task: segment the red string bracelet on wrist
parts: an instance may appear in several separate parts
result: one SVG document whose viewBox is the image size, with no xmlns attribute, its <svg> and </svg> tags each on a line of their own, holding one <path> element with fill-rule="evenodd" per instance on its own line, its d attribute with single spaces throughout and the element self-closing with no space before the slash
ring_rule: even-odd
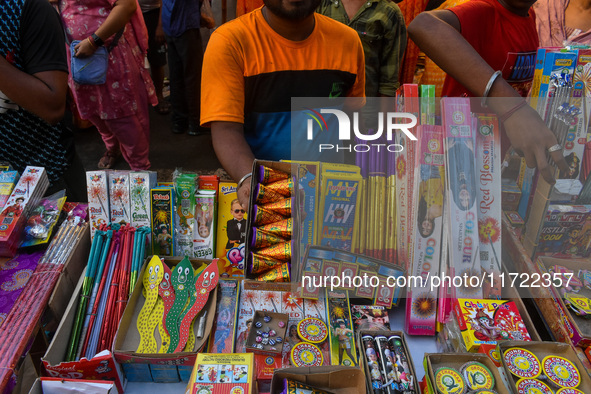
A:
<svg viewBox="0 0 591 394">
<path fill-rule="evenodd" d="M 507 120 L 516 112 L 523 107 L 527 105 L 527 101 L 523 100 L 521 102 L 498 117 L 499 123 L 502 124 Z"/>
</svg>

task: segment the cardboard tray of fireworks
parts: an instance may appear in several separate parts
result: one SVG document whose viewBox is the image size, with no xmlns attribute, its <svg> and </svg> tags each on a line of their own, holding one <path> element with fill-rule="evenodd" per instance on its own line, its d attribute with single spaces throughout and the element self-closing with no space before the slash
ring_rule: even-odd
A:
<svg viewBox="0 0 591 394">
<path fill-rule="evenodd" d="M 571 344 L 555 342 L 534 342 L 512 341 L 503 341 L 498 344 L 499 353 L 501 353 L 502 365 L 509 380 L 509 388 L 513 394 L 520 394 L 516 388 L 516 384 L 519 379 L 511 373 L 503 356 L 508 349 L 513 348 L 521 348 L 533 353 L 540 363 L 543 363 L 544 358 L 552 355 L 560 357 L 572 362 L 579 372 L 580 380 L 580 384 L 575 388 L 584 393 L 591 393 L 591 378 L 588 373 L 588 371 L 583 364 Z M 543 370 L 543 366 L 540 367 L 540 376 L 546 375 Z M 558 371 L 557 367 L 553 367 L 553 371 Z M 548 378 L 543 382 L 548 383 Z M 526 392 L 536 392 L 532 390 Z M 539 376 L 537 379 L 541 380 Z"/>
<path fill-rule="evenodd" d="M 246 232 L 244 276 L 248 279 L 255 279 L 264 276 L 264 280 L 280 282 L 288 282 L 292 280 L 291 275 L 292 270 L 291 263 L 299 262 L 299 227 L 298 222 L 299 193 L 293 193 L 291 197 L 292 205 L 291 216 L 286 218 L 291 218 L 291 238 L 286 240 L 292 242 L 287 247 L 291 256 L 284 260 L 286 263 L 274 268 L 270 269 L 267 274 L 252 274 L 253 260 L 252 252 L 258 252 L 253 247 L 253 229 L 256 218 L 255 211 L 257 197 L 256 194 L 257 185 L 261 182 L 261 175 L 259 171 L 261 166 L 287 173 L 294 181 L 293 190 L 298 190 L 296 173 L 298 174 L 298 165 L 294 163 L 254 160 L 252 170 L 252 176 L 250 180 L 251 191 L 248 211 Z M 289 199 L 289 197 L 283 197 L 283 199 Z"/>
<path fill-rule="evenodd" d="M 197 354 L 206 344 L 213 325 L 217 299 L 217 288 L 211 292 L 206 304 L 197 317 L 198 320 L 206 312 L 204 331 L 202 338 L 197 338 L 198 323 L 194 325 L 194 331 L 196 338 L 193 352 L 165 353 L 136 353 L 140 340 L 140 336 L 136 326 L 138 316 L 144 303 L 144 298 L 142 294 L 143 285 L 142 280 L 147 263 L 153 257 L 149 255 L 138 276 L 138 280 L 123 314 L 113 345 L 113 351 L 116 361 L 121 363 L 128 381 L 170 383 L 181 381 L 188 381 L 195 363 Z M 171 267 L 179 263 L 183 259 L 179 257 L 164 257 L 164 263 Z M 208 260 L 190 259 L 194 269 L 212 262 Z"/>
<path fill-rule="evenodd" d="M 363 370 L 359 368 L 343 366 L 321 366 L 319 367 L 304 367 L 276 369 L 273 375 L 270 394 L 281 394 L 283 386 L 284 379 L 289 379 L 298 382 L 320 389 L 327 390 L 332 393 L 337 394 L 367 394 Z"/>
<path fill-rule="evenodd" d="M 414 387 L 414 390 L 408 390 L 404 392 L 420 394 L 420 392 L 418 379 L 410 351 L 406 340 L 405 335 L 402 331 L 378 330 L 358 330 L 356 333 L 356 341 L 358 349 L 360 363 L 359 364 L 365 374 L 365 382 L 368 394 L 373 392 L 372 387 L 371 372 L 368 364 L 366 350 L 362 338 L 367 335 L 374 337 L 379 336 L 384 336 L 388 338 L 392 336 L 397 336 L 401 338 L 403 348 L 407 358 L 408 368 L 413 379 L 412 383 Z"/>
<path fill-rule="evenodd" d="M 48 302 L 48 306 L 43 317 L 44 326 L 44 330 L 54 332 L 62 319 L 80 276 L 86 266 L 89 254 L 91 244 L 89 232 L 89 224 L 86 222 L 80 238 L 74 250 L 69 259 L 65 262 L 60 275 Z"/>
<path fill-rule="evenodd" d="M 78 361 L 66 362 L 64 360 L 68 351 L 68 346 L 75 319 L 82 286 L 85 276 L 85 269 L 84 269 L 70 299 L 63 318 L 60 323 L 50 345 L 42 359 L 42 363 L 44 368 L 44 375 L 53 377 L 73 379 L 110 380 L 115 382 L 119 392 L 122 392 L 126 384 L 126 380 L 120 366 L 115 360 L 111 352 L 107 354 L 88 360 L 85 357 Z"/>
<path fill-rule="evenodd" d="M 498 369 L 494 364 L 489 357 L 483 354 L 457 353 L 436 353 L 434 354 L 426 353 L 424 360 L 424 368 L 426 372 L 426 380 L 427 384 L 423 394 L 433 394 L 437 393 L 435 376 L 438 369 L 443 367 L 448 368 L 452 368 L 459 372 L 461 367 L 468 362 L 478 362 L 484 365 L 491 373 L 494 378 L 494 385 L 493 389 L 499 394 L 511 394 L 505 385 L 508 383 L 506 377 L 502 377 Z"/>
<path fill-rule="evenodd" d="M 549 316 L 544 315 L 545 320 L 554 319 L 559 316 L 563 324 L 570 334 L 570 342 L 575 346 L 586 347 L 591 345 L 591 319 L 576 315 L 565 303 L 557 287 L 550 287 L 553 297 L 549 300 L 553 302 L 555 308 L 555 312 Z M 542 274 L 549 272 L 549 268 L 555 265 L 560 265 L 574 272 L 573 280 L 577 279 L 576 275 L 579 270 L 587 270 L 591 269 L 591 260 L 587 259 L 564 259 L 541 256 L 536 261 Z M 582 285 L 583 289 L 577 294 L 591 298 L 591 292 Z M 567 277 L 562 277 L 563 282 L 567 280 Z M 551 310 L 544 309 L 545 313 Z"/>
</svg>

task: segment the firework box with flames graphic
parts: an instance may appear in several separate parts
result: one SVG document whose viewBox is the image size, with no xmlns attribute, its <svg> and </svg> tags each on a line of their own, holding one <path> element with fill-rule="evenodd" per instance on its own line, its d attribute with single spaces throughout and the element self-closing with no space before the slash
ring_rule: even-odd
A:
<svg viewBox="0 0 591 394">
<path fill-rule="evenodd" d="M 557 284 L 561 280 L 563 287 L 550 287 L 551 295 L 548 302 L 551 304 L 552 308 L 540 308 L 544 319 L 550 324 L 559 324 L 564 326 L 570 337 L 568 339 L 576 346 L 582 347 L 591 346 L 591 321 L 588 317 L 577 315 L 567 304 L 564 298 L 564 294 L 569 293 L 574 296 L 582 298 L 584 304 L 586 298 L 591 298 L 590 281 L 589 283 L 591 262 L 589 259 L 559 258 L 540 256 L 537 260 L 537 264 L 541 274 L 551 274 L 553 279 L 552 283 Z M 536 300 L 539 304 L 541 300 Z M 569 278 L 570 273 L 573 276 Z"/>
<path fill-rule="evenodd" d="M 480 245 L 479 254 L 481 269 L 488 274 L 492 274 L 495 279 L 501 274 L 501 220 L 502 216 L 501 197 L 501 161 L 500 130 L 496 116 L 477 114 L 475 118 L 476 150 L 476 176 L 479 244 Z M 483 297 L 490 299 L 501 299 L 501 288 L 488 281 L 483 285 Z"/>
<path fill-rule="evenodd" d="M 129 173 L 126 171 L 109 171 L 108 176 L 109 180 L 110 222 L 114 224 L 120 224 L 131 223 L 130 208 L 130 190 Z"/>
<path fill-rule="evenodd" d="M 480 262 L 478 256 L 478 228 L 477 199 L 474 144 L 475 138 L 470 110 L 470 103 L 468 98 L 443 98 L 441 103 L 443 119 L 446 156 L 447 192 L 446 207 L 449 213 L 450 227 L 448 238 L 451 275 L 456 276 L 476 276 L 480 278 Z M 457 298 L 482 298 L 482 289 L 465 286 L 456 287 L 452 285 L 452 297 Z"/>
<path fill-rule="evenodd" d="M 46 170 L 42 167 L 27 166 L 11 194 L 0 214 L 0 256 L 13 257 L 16 253 L 18 247 L 21 241 L 22 231 L 31 210 L 35 208 L 49 186 Z"/>
<path fill-rule="evenodd" d="M 144 226 L 151 226 L 150 191 L 151 189 L 156 187 L 157 179 L 157 173 L 153 171 L 133 171 L 129 173 L 130 183 L 130 199 L 131 225 L 137 228 Z"/>
<path fill-rule="evenodd" d="M 154 188 L 150 190 L 150 198 L 152 217 L 152 231 L 153 235 L 152 242 L 152 248 L 153 254 L 161 256 L 172 256 L 174 251 L 174 205 L 174 200 L 175 194 L 173 188 Z"/>
<path fill-rule="evenodd" d="M 90 171 L 86 173 L 87 183 L 88 208 L 89 216 L 91 240 L 93 238 L 96 231 L 103 225 L 108 224 L 110 220 L 109 211 L 109 197 L 108 178 L 107 171 Z"/>
<path fill-rule="evenodd" d="M 227 222 L 233 219 L 232 210 L 232 204 L 237 200 L 237 196 L 236 192 L 237 184 L 232 182 L 219 182 L 218 204 L 217 217 L 216 242 L 216 249 L 215 256 L 219 258 L 218 263 L 221 277 L 243 277 L 244 269 L 245 243 L 229 243 L 227 231 Z M 247 215 L 244 213 L 244 232 L 246 232 Z"/>
<path fill-rule="evenodd" d="M 237 353 L 227 354 L 216 354 L 200 353 L 197 357 L 185 394 L 250 394 L 254 392 L 254 359 L 252 354 Z"/>
<path fill-rule="evenodd" d="M 460 329 L 466 349 L 470 352 L 475 352 L 483 344 L 495 344 L 499 341 L 504 340 L 518 340 L 532 341 L 524 321 L 514 301 L 502 300 L 464 299 L 460 298 L 453 301 L 453 309 L 454 315 Z"/>
<path fill-rule="evenodd" d="M 432 126 L 424 125 L 417 128 L 418 142 L 415 170 L 415 184 L 419 186 L 414 191 L 413 204 L 416 208 L 416 218 L 411 221 L 412 226 L 416 226 L 414 232 L 414 251 L 412 255 L 412 275 L 424 277 L 439 275 L 442 232 L 442 219 L 445 189 L 445 175 L 443 147 L 443 129 L 439 126 Z M 414 281 L 409 288 L 409 293 L 406 298 L 407 302 L 406 308 L 405 331 L 412 335 L 434 335 L 436 327 L 437 295 L 438 289 L 431 289 L 427 286 L 420 286 Z"/>
<path fill-rule="evenodd" d="M 408 272 L 412 263 L 413 243 L 414 241 L 412 220 L 413 216 L 413 209 L 412 192 L 414 189 L 414 175 L 413 168 L 415 161 L 416 142 L 411 140 L 403 133 L 396 133 L 396 143 L 404 147 L 401 152 L 396 153 L 396 196 L 397 204 L 396 209 L 398 220 L 398 230 L 396 234 L 397 242 L 397 252 L 398 264 Z M 396 94 L 397 112 L 413 113 L 418 119 L 419 115 L 419 99 L 418 86 L 414 84 L 405 84 L 398 89 Z M 416 129 L 411 129 L 411 134 L 416 135 Z"/>
<path fill-rule="evenodd" d="M 179 381 L 179 376 L 188 376 L 191 368 L 194 364 L 198 353 L 204 349 L 213 326 L 218 293 L 217 287 L 210 292 L 204 306 L 195 319 L 204 319 L 203 330 L 203 336 L 199 335 L 199 324 L 193 324 L 193 332 L 196 338 L 192 351 L 185 351 L 174 353 L 141 353 L 137 351 L 140 340 L 140 334 L 137 327 L 137 320 L 144 303 L 143 288 L 143 282 L 138 280 L 123 313 L 113 344 L 113 353 L 116 361 L 122 364 L 123 369 L 129 381 L 153 382 L 162 382 L 167 383 Z M 205 265 L 216 264 L 217 261 L 189 259 L 194 270 L 202 270 Z M 172 270 L 184 257 L 163 257 L 162 261 Z M 137 278 L 143 278 L 149 262 L 153 256 L 148 256 Z M 160 335 L 156 333 L 155 337 L 158 347 L 160 347 Z"/>
<path fill-rule="evenodd" d="M 255 355 L 256 373 L 256 378 L 259 382 L 271 380 L 274 369 L 292 367 L 290 356 L 291 348 L 301 341 L 297 334 L 297 324 L 305 318 L 316 317 L 326 323 L 326 311 L 324 299 L 316 300 L 304 299 L 299 296 L 299 289 L 292 283 L 275 283 L 244 280 L 241 288 L 236 333 L 235 352 L 244 352 L 249 329 L 253 321 L 254 312 L 257 310 L 289 314 L 289 321 L 287 327 L 287 335 L 284 341 L 282 355 L 273 357 L 261 355 Z M 330 365 L 330 355 L 327 340 L 318 346 L 323 354 L 323 365 Z"/>
</svg>

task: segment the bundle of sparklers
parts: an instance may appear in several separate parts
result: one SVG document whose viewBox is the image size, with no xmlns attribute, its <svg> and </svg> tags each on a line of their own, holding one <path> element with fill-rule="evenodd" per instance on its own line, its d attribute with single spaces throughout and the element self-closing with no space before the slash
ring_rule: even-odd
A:
<svg viewBox="0 0 591 394">
<path fill-rule="evenodd" d="M 137 276 L 145 257 L 149 241 L 150 227 L 144 227 L 136 228 L 114 224 L 109 227 L 104 227 L 95 233 L 83 282 L 76 315 L 66 357 L 66 361 L 78 360 L 82 357 L 91 358 L 101 351 L 109 348 L 113 340 L 120 320 L 128 300 L 137 280 Z"/>
<path fill-rule="evenodd" d="M 68 219 L 62 223 L 44 255 L 41 259 L 23 291 L 14 304 L 19 306 L 12 309 L 0 327 L 0 392 L 4 391 L 9 382 L 15 367 L 26 350 L 30 339 L 46 307 L 55 285 L 65 264 L 73 253 L 84 232 L 86 226 L 85 217 L 85 208 L 78 210 L 74 209 L 70 214 Z"/>
</svg>

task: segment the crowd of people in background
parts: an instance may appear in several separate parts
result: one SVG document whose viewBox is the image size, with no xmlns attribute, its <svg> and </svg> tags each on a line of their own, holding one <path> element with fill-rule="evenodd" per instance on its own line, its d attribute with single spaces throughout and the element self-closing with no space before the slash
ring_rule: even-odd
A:
<svg viewBox="0 0 591 394">
<path fill-rule="evenodd" d="M 346 97 L 345 108 L 354 110 L 366 104 L 366 97 L 394 96 L 400 84 L 416 82 L 436 84 L 440 94 L 513 98 L 489 109 L 504 117 L 505 147 L 511 145 L 525 157 L 529 166 L 537 166 L 547 180 L 552 182 L 545 151 L 557 142 L 534 110 L 520 104 L 533 75 L 513 80 L 507 68 L 508 53 L 534 53 L 539 46 L 561 46 L 566 42 L 591 43 L 591 0 L 426 0 L 300 0 L 237 0 L 236 18 L 217 27 L 205 49 L 202 45 L 200 13 L 202 2 L 183 0 L 86 0 L 83 5 L 73 0 L 2 0 L 0 10 L 0 160 L 9 161 L 18 171 L 31 164 L 47 167 L 52 185 L 73 186 L 82 178 L 71 169 L 77 160 L 71 132 L 63 123 L 69 89 L 73 112 L 94 124 L 106 147 L 97 167 L 112 168 L 121 156 L 133 170 L 150 169 L 150 105 L 157 113 L 170 116 L 170 133 L 199 135 L 211 129 L 214 149 L 226 171 L 240 184 L 239 198 L 244 204 L 250 191 L 247 180 L 253 159 L 290 158 L 290 97 Z M 70 57 L 89 57 L 102 45 L 108 50 L 109 58 L 105 84 L 83 85 L 74 81 L 69 71 Z M 167 63 L 171 97 L 163 96 Z M 552 157 L 559 167 L 566 166 L 560 152 L 552 152 Z"/>
</svg>

